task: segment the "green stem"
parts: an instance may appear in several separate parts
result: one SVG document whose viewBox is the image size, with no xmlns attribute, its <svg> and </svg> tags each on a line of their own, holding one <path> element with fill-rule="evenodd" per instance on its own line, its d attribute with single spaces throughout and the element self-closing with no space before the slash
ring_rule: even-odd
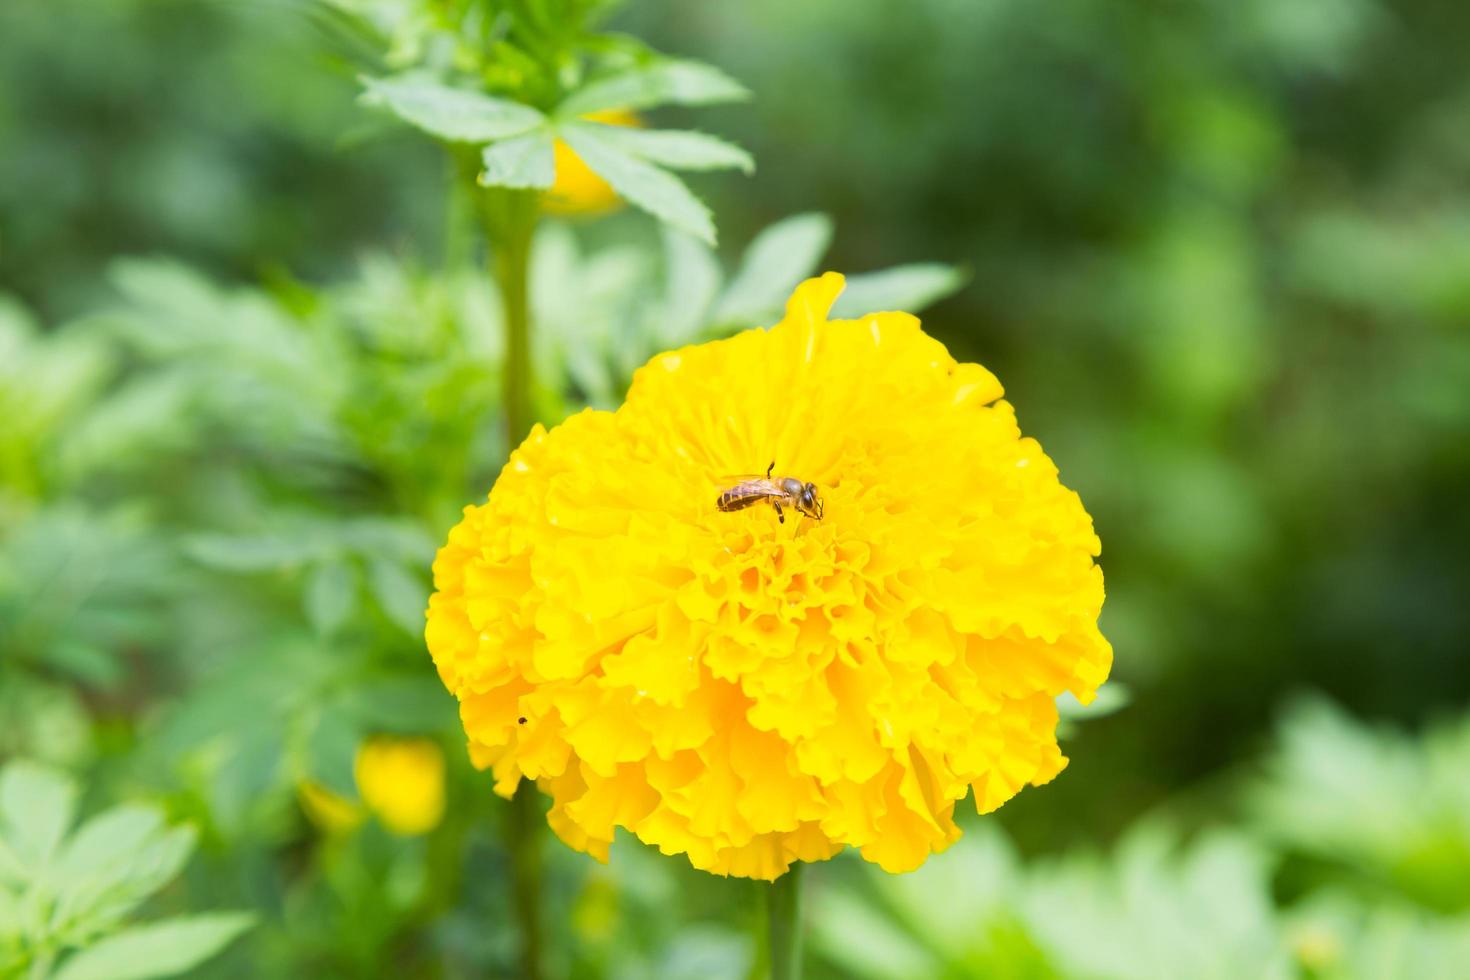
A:
<svg viewBox="0 0 1470 980">
<path fill-rule="evenodd" d="M 805 865 L 796 861 L 784 875 L 772 882 L 767 891 L 770 967 L 771 980 L 800 980 L 801 968 L 802 871 Z"/>
<path fill-rule="evenodd" d="M 503 389 L 508 451 L 519 445 L 534 424 L 533 373 L 530 342 L 531 332 L 528 288 L 531 245 L 536 223 L 537 196 L 521 192 L 503 192 L 504 197 L 501 217 L 491 235 L 494 276 L 501 294 L 506 342 L 503 367 Z"/>
<path fill-rule="evenodd" d="M 541 809 L 539 792 L 533 781 L 527 780 L 521 783 L 511 802 L 507 841 L 512 872 L 513 906 L 520 934 L 521 977 L 531 980 L 542 978 L 543 944 L 540 909 L 541 901 L 540 890 L 542 871 L 541 838 L 545 820 Z"/>
<path fill-rule="evenodd" d="M 476 189 L 480 215 L 491 254 L 491 270 L 501 296 L 505 334 L 502 390 L 508 453 L 523 441 L 535 421 L 529 290 L 531 245 L 539 213 L 539 195 L 531 192 Z M 512 903 L 520 934 L 521 978 L 539 980 L 543 974 L 543 936 L 541 911 L 542 839 L 546 823 L 539 793 L 533 781 L 523 781 L 513 798 L 507 828 L 507 844 L 511 866 Z"/>
</svg>

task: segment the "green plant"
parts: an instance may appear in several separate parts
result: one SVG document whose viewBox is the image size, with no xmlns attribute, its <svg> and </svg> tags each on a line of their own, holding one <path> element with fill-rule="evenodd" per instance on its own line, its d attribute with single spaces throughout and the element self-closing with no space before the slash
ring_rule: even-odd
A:
<svg viewBox="0 0 1470 980">
<path fill-rule="evenodd" d="M 1281 715 L 1278 749 L 1267 762 L 1267 778 L 1255 787 L 1250 799 L 1256 824 L 1282 848 L 1334 865 L 1334 877 L 1344 877 L 1362 887 L 1390 892 L 1437 912 L 1470 912 L 1470 744 L 1470 717 L 1436 724 L 1416 738 L 1388 728 L 1364 725 L 1323 699 L 1302 699 Z"/>
<path fill-rule="evenodd" d="M 906 876 L 866 875 L 865 889 L 855 895 L 835 888 L 819 894 L 815 937 L 822 954 L 851 975 L 876 978 L 1004 976 L 1040 980 L 1136 980 L 1140 978 L 1287 978 L 1296 975 L 1274 914 L 1269 888 L 1270 855 L 1237 833 L 1215 831 L 1181 848 L 1177 835 L 1155 824 L 1135 827 L 1109 857 L 1076 853 L 1051 861 L 1024 862 L 995 826 L 971 830 L 940 860 Z M 880 900 L 877 908 L 858 896 L 869 892 Z"/>
<path fill-rule="evenodd" d="M 215 954 L 250 925 L 253 917 L 244 913 L 194 914 L 139 923 L 131 922 L 134 911 L 178 874 L 194 848 L 194 832 L 186 827 L 168 828 L 161 813 L 148 806 L 120 805 L 94 816 L 72 831 L 78 788 L 74 781 L 56 771 L 24 761 L 13 761 L 0 770 L 0 976 L 28 977 L 32 980 L 138 980 L 182 973 Z"/>
</svg>

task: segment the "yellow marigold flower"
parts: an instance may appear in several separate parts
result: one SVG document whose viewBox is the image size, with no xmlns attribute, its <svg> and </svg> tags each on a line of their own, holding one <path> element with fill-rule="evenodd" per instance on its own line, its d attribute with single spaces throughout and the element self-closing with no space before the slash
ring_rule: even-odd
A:
<svg viewBox="0 0 1470 980">
<path fill-rule="evenodd" d="M 551 213 L 569 215 L 593 215 L 615 209 L 621 202 L 617 194 L 609 184 L 595 172 L 563 141 L 557 140 L 554 145 L 555 181 L 543 198 L 543 208 Z M 606 110 L 586 115 L 587 120 L 618 126 L 640 126 L 642 121 L 635 113 L 625 110 Z"/>
<path fill-rule="evenodd" d="M 972 790 L 980 812 L 994 810 L 1026 785 L 1050 781 L 1066 763 L 1056 743 L 1056 696 L 1065 690 L 1088 702 L 1111 668 L 1111 649 L 1096 626 L 1104 589 L 1091 519 L 1035 440 L 1022 437 L 996 377 L 979 365 L 958 363 L 907 314 L 885 312 L 856 321 L 826 320 L 844 280 L 829 273 L 799 286 L 777 326 L 657 356 L 637 373 L 624 405 L 615 412 L 583 411 L 548 432 L 538 426 L 510 458 L 485 504 L 469 508 L 436 559 L 426 636 L 440 676 L 458 700 L 473 762 L 492 769 L 502 796 L 529 777 L 554 799 L 549 822 L 566 844 L 604 859 L 617 826 L 710 872 L 774 880 L 796 860 L 824 860 L 848 844 L 888 871 L 909 871 L 959 837 L 953 807 Z M 736 473 L 764 472 L 773 459 L 778 472 L 816 483 L 824 507 L 820 520 L 762 505 L 725 513 L 715 503 Z"/>
<path fill-rule="evenodd" d="M 439 746 L 430 739 L 380 736 L 365 740 L 357 751 L 354 768 L 355 779 L 363 802 L 390 832 L 406 836 L 425 834 L 439 824 L 445 808 L 445 762 Z"/>
</svg>

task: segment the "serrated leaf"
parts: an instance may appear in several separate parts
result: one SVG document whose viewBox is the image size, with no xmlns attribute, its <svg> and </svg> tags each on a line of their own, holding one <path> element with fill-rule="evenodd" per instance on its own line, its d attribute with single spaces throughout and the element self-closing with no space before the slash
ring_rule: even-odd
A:
<svg viewBox="0 0 1470 980">
<path fill-rule="evenodd" d="M 329 560 L 314 567 L 307 582 L 305 594 L 305 606 L 309 621 L 319 634 L 326 635 L 335 632 L 350 615 L 356 603 L 358 588 L 357 573 L 349 562 L 342 560 Z"/>
<path fill-rule="evenodd" d="M 744 100 L 751 95 L 746 88 L 716 68 L 696 61 L 665 60 L 648 66 L 633 69 L 596 79 L 567 98 L 557 109 L 557 115 L 564 119 L 607 109 L 639 110 L 666 104 L 701 105 Z"/>
<path fill-rule="evenodd" d="M 14 858 L 34 874 L 50 861 L 73 820 L 77 791 L 76 783 L 58 771 L 23 760 L 17 760 L 8 764 L 0 774 L 0 836 L 4 837 Z"/>
<path fill-rule="evenodd" d="M 546 119 L 539 111 L 522 103 L 448 86 L 422 78 L 410 77 L 379 79 L 364 77 L 365 101 L 385 106 L 401 119 L 422 130 L 444 140 L 479 143 L 516 136 L 542 126 Z"/>
<path fill-rule="evenodd" d="M 586 123 L 597 128 L 602 136 L 625 151 L 650 162 L 674 169 L 699 171 L 725 169 L 738 169 L 747 174 L 754 172 L 754 160 L 748 152 L 736 145 L 714 136 L 693 130 L 646 130 L 633 127 Z"/>
<path fill-rule="evenodd" d="M 68 958 L 53 976 L 53 980 L 136 980 L 172 976 L 192 968 L 215 954 L 253 923 L 253 916 L 243 913 L 215 913 L 169 919 L 119 932 Z"/>
<path fill-rule="evenodd" d="M 93 932 L 108 928 L 179 874 L 194 848 L 195 834 L 190 826 L 166 829 L 161 814 L 149 806 L 123 805 L 107 811 L 86 822 L 65 848 L 56 872 L 57 905 L 52 922 L 65 927 Z"/>
<path fill-rule="evenodd" d="M 712 320 L 714 324 L 753 323 L 779 312 L 795 286 L 814 272 L 821 257 L 830 245 L 833 232 L 832 221 L 821 213 L 807 213 L 788 217 L 764 229 L 747 248 L 739 270 L 717 305 Z"/>
<path fill-rule="evenodd" d="M 916 313 L 959 290 L 968 278 L 963 271 L 955 267 L 938 263 L 918 263 L 848 277 L 843 291 L 834 304 L 831 314 L 832 318 L 857 318 L 871 313 L 897 311 Z"/>
<path fill-rule="evenodd" d="M 483 171 L 477 180 L 482 186 L 518 189 L 545 189 L 553 185 L 555 173 L 554 164 L 553 139 L 549 130 L 543 129 L 495 142 L 485 147 L 482 153 Z"/>
<path fill-rule="evenodd" d="M 427 589 L 399 563 L 381 559 L 371 562 L 369 574 L 371 588 L 381 608 L 391 621 L 412 635 L 421 635 L 424 629 L 427 603 Z"/>
<path fill-rule="evenodd" d="M 624 151 L 606 139 L 595 124 L 572 122 L 561 127 L 561 136 L 592 170 L 601 176 L 625 199 L 663 221 L 712 245 L 715 241 L 715 229 L 708 209 L 677 177 Z"/>
<path fill-rule="evenodd" d="M 137 805 L 120 805 L 86 820 L 68 843 L 57 863 L 57 873 L 60 880 L 81 879 L 125 855 L 134 854 L 148 840 L 164 828 L 163 815 L 155 808 Z"/>
</svg>

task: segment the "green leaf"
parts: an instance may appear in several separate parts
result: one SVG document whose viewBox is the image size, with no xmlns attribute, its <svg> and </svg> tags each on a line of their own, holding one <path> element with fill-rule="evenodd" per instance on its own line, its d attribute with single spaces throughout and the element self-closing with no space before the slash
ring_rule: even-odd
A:
<svg viewBox="0 0 1470 980">
<path fill-rule="evenodd" d="M 308 742 L 308 761 L 311 777 L 336 793 L 350 798 L 355 796 L 354 762 L 356 751 L 363 734 L 353 720 L 342 711 L 324 710 L 318 718 Z"/>
<path fill-rule="evenodd" d="M 550 130 L 543 128 L 535 131 L 495 142 L 485 147 L 482 154 L 484 170 L 477 179 L 481 186 L 491 187 L 498 186 L 516 189 L 549 188 L 554 182 L 554 163 L 553 140 Z"/>
<path fill-rule="evenodd" d="M 738 272 L 717 305 L 713 318 L 715 324 L 754 323 L 780 311 L 795 286 L 814 272 L 819 260 L 830 244 L 833 232 L 832 221 L 821 213 L 805 213 L 786 218 L 762 230 L 747 249 Z"/>
<path fill-rule="evenodd" d="M 454 702 L 437 679 L 431 676 L 391 677 L 371 678 L 354 684 L 341 703 L 339 710 L 353 718 L 359 727 L 378 732 L 391 732 L 405 734 L 423 734 L 438 731 L 454 724 L 456 715 Z"/>
<path fill-rule="evenodd" d="M 714 253 L 699 240 L 665 226 L 664 239 L 666 262 L 664 305 L 656 337 L 660 349 L 686 345 L 697 337 L 705 324 L 708 312 L 721 284 L 722 272 Z"/>
<path fill-rule="evenodd" d="M 308 580 L 305 593 L 305 605 L 308 618 L 319 634 L 328 635 L 336 631 L 350 615 L 356 602 L 358 590 L 357 574 L 352 565 L 344 560 L 329 560 L 314 567 Z"/>
<path fill-rule="evenodd" d="M 353 519 L 345 523 L 341 531 L 341 543 L 366 557 L 389 557 L 407 562 L 430 561 L 436 553 L 436 541 L 420 526 L 409 520 L 380 517 L 363 517 Z"/>
<path fill-rule="evenodd" d="M 58 875 L 63 878 L 79 880 L 121 856 L 134 854 L 149 839 L 164 829 L 162 813 L 152 807 L 133 805 L 120 805 L 87 820 L 69 842 L 57 865 Z"/>
<path fill-rule="evenodd" d="M 1057 698 L 1057 705 L 1060 716 L 1064 718 L 1083 720 L 1103 717 L 1114 713 L 1128 706 L 1131 701 L 1131 692 L 1128 687 L 1120 682 L 1113 681 L 1098 689 L 1095 698 L 1085 706 L 1068 691 Z"/>
<path fill-rule="evenodd" d="M 561 126 L 561 136 L 592 170 L 598 173 L 625 199 L 671 225 L 713 245 L 715 241 L 715 230 L 708 210 L 677 177 L 624 151 L 604 136 L 605 127 L 572 121 Z"/>
<path fill-rule="evenodd" d="M 416 77 L 377 79 L 365 77 L 361 79 L 366 89 L 364 100 L 371 104 L 385 106 L 404 121 L 441 139 L 476 143 L 512 137 L 540 127 L 545 123 L 545 117 L 537 110 L 524 104 L 452 87 Z"/>
<path fill-rule="evenodd" d="M 745 100 L 751 95 L 746 88 L 716 68 L 699 62 L 667 60 L 655 64 L 596 79 L 567 98 L 555 111 L 560 118 L 566 118 L 608 109 L 640 110 L 664 104 L 701 105 Z"/>
<path fill-rule="evenodd" d="M 169 919 L 119 932 L 68 958 L 52 980 L 145 980 L 149 978 L 172 976 L 190 969 L 212 956 L 252 924 L 253 917 L 245 913 L 215 913 Z"/>
<path fill-rule="evenodd" d="M 192 827 L 166 828 L 161 813 L 152 807 L 123 804 L 88 820 L 68 843 L 56 867 L 57 908 L 52 921 L 64 926 L 95 932 L 110 927 L 150 895 L 172 880 L 182 869 L 194 847 L 195 835 Z"/>
<path fill-rule="evenodd" d="M 750 976 L 754 955 L 753 944 L 750 937 L 725 927 L 695 924 L 684 926 L 673 939 L 659 962 L 656 974 L 662 980 L 742 980 Z"/>
<path fill-rule="evenodd" d="M 897 978 L 930 978 L 940 976 L 942 972 L 930 953 L 891 921 L 890 917 L 879 913 L 847 892 L 834 889 L 821 894 L 816 914 L 813 918 L 813 945 L 828 959 L 842 968 L 843 975 L 878 980 L 893 980 Z"/>
<path fill-rule="evenodd" d="M 701 132 L 685 130 L 646 130 L 633 127 L 586 123 L 597 128 L 598 132 L 610 142 L 627 152 L 650 162 L 674 169 L 696 171 L 726 169 L 738 169 L 747 174 L 754 172 L 754 160 L 746 150 L 722 139 Z"/>
<path fill-rule="evenodd" d="M 918 263 L 848 277 L 843 291 L 834 304 L 831 316 L 835 318 L 857 318 L 871 313 L 897 311 L 916 313 L 959 290 L 968 278 L 959 268 L 938 263 Z"/>
<path fill-rule="evenodd" d="M 379 605 L 390 620 L 410 634 L 417 636 L 422 635 L 425 625 L 427 601 L 427 589 L 399 563 L 380 559 L 371 563 L 369 573 L 370 585 Z"/>
<path fill-rule="evenodd" d="M 330 550 L 330 543 L 323 540 L 314 540 L 308 536 L 293 536 L 269 534 L 251 535 L 207 534 L 195 534 L 184 541 L 184 551 L 197 562 L 215 569 L 234 572 L 259 572 L 297 565 L 321 556 Z"/>
<path fill-rule="evenodd" d="M 285 736 L 280 715 L 265 715 L 257 728 L 247 729 L 235 743 L 225 759 L 215 767 L 210 779 L 207 798 L 211 808 L 215 829 L 228 838 L 245 833 L 254 813 L 262 806 L 262 798 L 280 787 L 285 776 L 283 761 L 286 751 Z"/>
<path fill-rule="evenodd" d="M 19 884 L 23 884 L 28 881 L 30 875 L 19 857 L 4 839 L 0 836 L 0 882 L 9 882 Z"/>
<path fill-rule="evenodd" d="M 17 897 L 5 887 L 0 886 L 0 940 L 10 939 L 20 935 L 22 912 L 21 905 Z M 5 960 L 0 957 L 0 975 L 4 975 Z M 5 944 L 0 943 L 0 948 Z"/>
<path fill-rule="evenodd" d="M 0 773 L 0 835 L 5 838 L 14 857 L 34 873 L 49 862 L 73 820 L 77 791 L 76 783 L 58 771 L 23 760 L 10 762 Z"/>
<path fill-rule="evenodd" d="M 1018 894 L 1021 884 L 1016 853 L 1005 837 L 990 824 L 983 824 L 970 831 L 946 853 L 943 861 L 929 861 L 910 874 L 894 875 L 876 873 L 871 876 L 911 930 L 924 939 L 927 948 L 940 952 L 951 962 L 962 958 L 981 944 L 984 931 L 1006 915 L 1006 900 Z M 985 887 L 974 887 L 982 881 Z"/>
<path fill-rule="evenodd" d="M 120 667 L 112 652 L 82 640 L 67 638 L 57 638 L 49 646 L 45 654 L 48 664 L 84 684 L 99 689 L 108 688 L 120 678 Z"/>
</svg>

